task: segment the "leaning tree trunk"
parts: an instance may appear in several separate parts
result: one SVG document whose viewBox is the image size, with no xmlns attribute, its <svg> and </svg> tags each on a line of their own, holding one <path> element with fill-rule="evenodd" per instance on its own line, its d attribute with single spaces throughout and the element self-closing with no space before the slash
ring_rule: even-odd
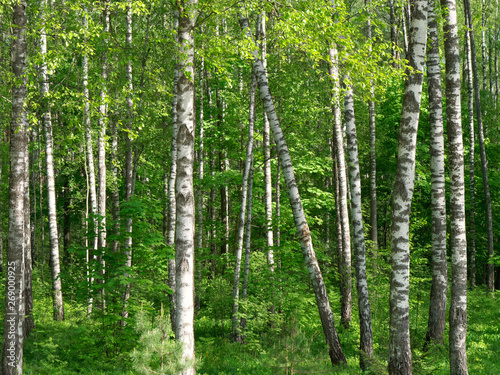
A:
<svg viewBox="0 0 500 375">
<path fill-rule="evenodd" d="M 242 182 L 241 205 L 237 228 L 238 228 L 236 243 L 236 254 L 233 284 L 233 299 L 232 324 L 233 340 L 236 342 L 241 342 L 240 324 L 238 314 L 239 304 L 240 278 L 241 262 L 243 246 L 246 213 L 246 209 L 248 186 L 248 182 L 249 172 L 251 168 L 251 164 L 253 157 L 253 146 L 255 115 L 255 96 L 257 83 L 254 72 L 252 72 L 250 97 L 249 112 L 248 141 L 246 151 L 246 159 L 243 174 Z"/>
<path fill-rule="evenodd" d="M 425 343 L 430 342 L 440 345 L 444 345 L 444 339 L 447 293 L 447 267 L 446 244 L 446 207 L 444 153 L 444 137 L 442 107 L 442 94 L 438 31 L 434 10 L 435 5 L 434 0 L 429 0 L 428 19 L 428 37 L 427 64 L 429 107 L 429 116 L 431 135 L 430 143 L 431 195 L 432 223 L 432 278 L 428 326 Z"/>
<path fill-rule="evenodd" d="M 55 186 L 54 164 L 53 157 L 53 143 L 52 126 L 50 106 L 48 96 L 50 91 L 47 70 L 47 43 L 45 27 L 42 28 L 40 36 L 40 47 L 42 58 L 42 63 L 40 68 L 42 96 L 44 103 L 43 123 L 46 141 L 45 147 L 47 182 L 47 193 L 48 215 L 50 243 L 52 286 L 53 310 L 53 316 L 54 320 L 64 320 L 64 312 L 61 280 L 60 273 L 59 238 L 57 222 L 57 216 Z M 45 0 L 42 3 L 41 17 L 43 25 L 45 22 L 45 11 L 47 4 Z"/>
<path fill-rule="evenodd" d="M 475 200 L 475 142 L 474 119 L 474 94 L 473 83 L 472 62 L 469 33 L 467 31 L 465 34 L 466 43 L 467 67 L 468 89 L 468 112 L 469 134 L 469 179 L 470 201 L 468 246 L 469 250 L 469 277 L 470 287 L 473 289 L 476 285 L 476 240 L 475 217 L 475 211 L 476 207 Z M 465 17 L 467 30 L 469 27 L 468 17 Z"/>
<path fill-rule="evenodd" d="M 289 198 L 300 243 L 305 262 L 309 273 L 317 304 L 326 340 L 329 347 L 329 353 L 331 361 L 333 365 L 339 364 L 346 361 L 345 357 L 343 353 L 335 326 L 326 289 L 313 247 L 311 235 L 307 222 L 301 201 L 294 174 L 289 151 L 276 113 L 272 97 L 269 88 L 266 72 L 260 59 L 257 48 L 252 49 L 253 64 L 253 68 L 257 76 L 261 99 L 269 120 L 278 151 L 280 161 L 288 190 Z M 247 38 L 252 39 L 248 18 L 240 16 L 240 25 Z"/>
<path fill-rule="evenodd" d="M 13 73 L 11 123 L 9 205 L 9 217 L 7 263 L 5 290 L 5 308 L 4 319 L 1 373 L 7 375 L 13 375 L 22 374 L 23 354 L 23 322 L 25 313 L 24 294 L 24 272 L 25 234 L 24 217 L 25 174 L 27 173 L 25 166 L 25 154 L 27 150 L 27 134 L 28 122 L 26 112 L 26 56 L 27 52 L 26 33 L 26 2 L 22 0 L 13 5 L 13 18 L 11 56 L 12 72 Z"/>
<path fill-rule="evenodd" d="M 342 250 L 339 254 L 338 264 L 339 264 L 340 291 L 341 295 L 341 323 L 345 328 L 349 327 L 351 319 L 352 292 L 351 265 L 350 228 L 349 223 L 347 199 L 347 184 L 345 160 L 340 101 L 340 83 L 338 54 L 336 46 L 331 46 L 329 50 L 330 63 L 329 74 L 333 84 L 333 91 L 332 100 L 334 120 L 333 135 L 333 145 L 337 167 L 337 173 L 338 181 L 336 190 L 339 194 L 335 197 L 338 202 L 339 211 L 337 215 L 340 226 L 340 236 L 339 240 L 342 244 Z"/>
<path fill-rule="evenodd" d="M 177 107 L 177 168 L 176 191 L 176 236 L 175 240 L 176 260 L 176 323 L 175 330 L 176 340 L 183 344 L 182 360 L 190 366 L 185 370 L 181 371 L 181 375 L 190 375 L 195 373 L 194 364 L 195 359 L 193 322 L 194 316 L 194 269 L 195 201 L 193 183 L 194 144 L 195 135 L 194 122 L 194 97 L 195 93 L 194 80 L 194 37 L 193 32 L 196 15 L 197 0 L 179 1 L 178 55 L 179 61 L 178 69 L 179 73 L 177 90 L 178 96 Z"/>
<path fill-rule="evenodd" d="M 449 316 L 449 342 L 450 374 L 455 375 L 468 375 L 467 363 L 466 342 L 467 314 L 467 250 L 465 220 L 465 201 L 463 147 L 461 118 L 459 42 L 458 33 L 456 5 L 455 0 L 441 0 L 441 7 L 446 9 L 443 26 L 446 70 L 446 107 L 449 169 L 450 177 L 450 247 L 452 256 L 451 267 L 452 274 L 451 301 Z"/>
<path fill-rule="evenodd" d="M 393 190 L 392 211 L 391 275 L 390 296 L 389 357 L 388 366 L 389 374 L 412 374 L 409 323 L 409 272 L 410 264 L 409 241 L 409 224 L 411 205 L 414 188 L 416 142 L 421 99 L 427 35 L 427 0 L 415 0 L 413 6 L 410 43 L 407 58 L 412 71 L 408 70 L 403 99 L 403 104 L 398 142 L 397 172 Z"/>
<path fill-rule="evenodd" d="M 492 293 L 494 290 L 494 265 L 491 261 L 494 254 L 492 206 L 490 192 L 488 176 L 488 164 L 486 156 L 484 136 L 482 119 L 479 82 L 477 67 L 474 36 L 472 20 L 472 13 L 470 4 L 470 0 L 464 0 L 464 9 L 469 22 L 469 40 L 470 44 L 472 65 L 474 88 L 475 113 L 478 129 L 478 139 L 480 151 L 481 167 L 485 199 L 487 227 L 488 243 L 488 271 L 487 282 L 488 288 Z"/>
<path fill-rule="evenodd" d="M 369 362 L 373 357 L 373 340 L 371 319 L 366 268 L 366 253 L 364 235 L 364 230 L 362 213 L 361 184 L 358 151 L 357 136 L 355 123 L 353 94 L 352 87 L 348 86 L 346 89 L 344 101 L 345 107 L 345 111 L 344 115 L 346 126 L 348 154 L 348 160 L 351 194 L 351 219 L 353 234 L 353 241 L 355 252 L 356 261 L 355 265 L 356 273 L 356 283 L 358 295 L 358 309 L 360 325 L 360 367 L 364 369 L 369 366 Z"/>
</svg>

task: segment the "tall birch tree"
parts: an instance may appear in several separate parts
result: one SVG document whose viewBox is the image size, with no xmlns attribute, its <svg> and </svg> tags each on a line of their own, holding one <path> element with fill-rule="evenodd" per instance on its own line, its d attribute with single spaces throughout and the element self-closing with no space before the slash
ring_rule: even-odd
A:
<svg viewBox="0 0 500 375">
<path fill-rule="evenodd" d="M 461 89 L 460 80 L 459 40 L 458 33 L 456 4 L 455 0 L 441 0 L 441 6 L 446 10 L 443 23 L 446 74 L 446 103 L 448 154 L 450 181 L 450 247 L 452 256 L 451 263 L 452 278 L 451 293 L 451 302 L 449 316 L 449 341 L 450 375 L 468 375 L 466 345 L 467 315 L 467 250 L 465 220 L 465 196 L 463 148 L 460 93 Z"/>
<path fill-rule="evenodd" d="M 388 370 L 391 375 L 412 374 L 412 364 L 410 344 L 409 319 L 409 272 L 410 264 L 409 241 L 409 222 L 414 185 L 416 142 L 421 99 L 427 35 L 427 0 L 415 0 L 412 4 L 412 20 L 410 30 L 410 40 L 407 58 L 412 71 L 408 69 L 405 84 L 401 119 L 398 140 L 397 171 L 393 189 L 392 212 L 392 223 L 390 303 L 389 351 Z"/>
<path fill-rule="evenodd" d="M 48 215 L 50 244 L 52 285 L 53 315 L 54 320 L 64 320 L 64 312 L 62 290 L 62 284 L 60 274 L 59 239 L 57 220 L 54 165 L 53 154 L 53 141 L 52 124 L 49 95 L 50 89 L 47 71 L 47 37 L 45 28 L 47 4 L 46 0 L 42 0 L 40 17 L 41 15 L 42 28 L 40 35 L 40 50 L 42 59 L 42 63 L 40 67 L 41 89 L 42 99 L 44 104 L 43 123 L 45 135 L 45 150 L 47 181 L 47 195 Z"/>
<path fill-rule="evenodd" d="M 194 363 L 195 358 L 193 321 L 194 317 L 194 267 L 195 201 L 193 183 L 194 144 L 195 135 L 194 122 L 194 98 L 195 92 L 194 79 L 195 75 L 194 64 L 194 30 L 196 15 L 197 0 L 182 0 L 177 3 L 179 8 L 178 49 L 178 67 L 179 75 L 177 89 L 177 168 L 176 191 L 176 234 L 175 239 L 176 261 L 176 323 L 175 330 L 176 340 L 183 344 L 182 359 L 189 367 L 181 372 L 182 375 L 190 375 L 195 374 Z"/>
<path fill-rule="evenodd" d="M 429 0 L 428 11 L 428 35 L 427 68 L 429 104 L 430 136 L 431 201 L 432 219 L 432 278 L 428 325 L 428 330 L 426 336 L 426 342 L 432 342 L 444 346 L 444 339 L 447 293 L 447 267 L 446 244 L 446 207 L 444 153 L 444 135 L 442 109 L 442 93 L 437 22 L 434 9 L 435 5 L 434 0 Z"/>
<path fill-rule="evenodd" d="M 25 234 L 24 217 L 25 176 L 27 172 L 25 166 L 25 154 L 27 150 L 27 131 L 28 123 L 26 109 L 27 80 L 26 71 L 27 44 L 26 39 L 26 2 L 22 0 L 13 4 L 12 39 L 11 51 L 12 85 L 11 132 L 10 149 L 9 216 L 6 284 L 5 282 L 5 308 L 3 334 L 1 373 L 7 375 L 17 375 L 23 373 L 23 322 L 25 313 L 24 294 L 24 274 Z"/>
<path fill-rule="evenodd" d="M 485 199 L 488 245 L 488 260 L 491 260 L 494 254 L 493 218 L 491 198 L 488 175 L 488 163 L 486 155 L 482 116 L 479 79 L 477 65 L 472 17 L 472 13 L 470 0 L 464 0 L 464 5 L 465 15 L 468 19 L 469 29 L 468 29 L 471 57 L 471 65 L 473 74 L 474 100 L 475 115 L 478 129 L 477 133 L 478 137 L 483 185 Z M 494 291 L 494 264 L 489 261 L 487 267 L 487 286 L 490 291 Z"/>
<path fill-rule="evenodd" d="M 241 342 L 240 323 L 238 313 L 239 305 L 241 262 L 243 246 L 247 203 L 248 182 L 253 156 L 253 146 L 255 115 L 255 96 L 257 83 L 254 72 L 252 72 L 249 110 L 248 139 L 246 151 L 246 159 L 243 174 L 242 182 L 241 205 L 238 221 L 238 227 L 236 243 L 236 254 L 233 284 L 233 300 L 232 323 L 233 340 L 236 342 Z"/>
<path fill-rule="evenodd" d="M 348 157 L 348 163 L 351 194 L 351 219 L 353 235 L 353 241 L 355 253 L 356 284 L 358 295 L 358 310 L 360 325 L 360 365 L 362 369 L 365 369 L 369 363 L 369 359 L 373 358 L 373 339 L 366 267 L 366 252 L 362 211 L 360 166 L 359 168 L 358 146 L 354 112 L 354 103 L 352 86 L 348 83 L 345 94 L 344 101 L 344 117 L 346 126 Z M 349 76 L 345 81 L 349 82 Z"/>
</svg>

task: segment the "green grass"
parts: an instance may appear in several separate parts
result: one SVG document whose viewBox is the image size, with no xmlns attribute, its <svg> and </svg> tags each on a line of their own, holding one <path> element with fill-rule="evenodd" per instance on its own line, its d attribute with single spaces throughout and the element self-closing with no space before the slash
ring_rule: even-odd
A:
<svg viewBox="0 0 500 375">
<path fill-rule="evenodd" d="M 353 321 L 349 330 L 338 328 L 343 349 L 348 361 L 347 366 L 332 369 L 319 322 L 316 318 L 316 307 L 304 298 L 304 306 L 298 306 L 296 315 L 276 323 L 274 328 L 250 333 L 244 345 L 234 344 L 229 340 L 230 320 L 217 321 L 201 315 L 196 319 L 195 327 L 197 356 L 200 360 L 198 374 L 215 374 L 222 375 L 239 374 L 266 375 L 291 373 L 292 367 L 295 374 L 318 374 L 325 373 L 348 374 L 361 374 L 358 364 L 359 329 L 355 302 L 353 306 Z M 49 297 L 35 299 L 36 329 L 25 343 L 24 356 L 24 373 L 36 375 L 107 374 L 134 374 L 129 354 L 137 340 L 133 330 L 118 334 L 100 321 L 87 319 L 84 306 L 76 307 L 76 303 L 66 305 L 66 322 L 54 322 L 51 317 Z M 469 374 L 500 374 L 500 306 L 498 298 L 494 298 L 481 287 L 468 293 L 468 329 L 467 342 Z M 447 339 L 444 348 L 434 347 L 425 352 L 421 350 L 426 329 L 428 308 L 428 295 L 424 293 L 414 303 L 411 315 L 411 327 L 414 374 L 449 374 Z M 375 362 L 369 374 L 385 374 L 387 365 L 388 305 L 383 288 L 373 291 L 372 301 L 374 338 L 375 342 Z M 337 296 L 331 290 L 332 308 L 338 312 Z M 117 337 L 108 337 L 114 332 Z M 417 317 L 416 305 L 420 311 Z M 338 313 L 334 318 L 339 321 Z M 224 336 L 221 328 L 223 322 Z"/>
</svg>

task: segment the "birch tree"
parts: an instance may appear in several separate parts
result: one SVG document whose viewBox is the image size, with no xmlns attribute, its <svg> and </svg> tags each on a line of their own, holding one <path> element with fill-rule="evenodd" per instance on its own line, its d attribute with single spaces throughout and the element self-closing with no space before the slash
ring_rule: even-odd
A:
<svg viewBox="0 0 500 375">
<path fill-rule="evenodd" d="M 53 316 L 54 320 L 64 320 L 64 312 L 62 290 L 62 284 L 60 276 L 59 237 L 58 231 L 55 186 L 54 164 L 53 155 L 53 139 L 51 113 L 49 99 L 50 88 L 48 79 L 47 68 L 47 39 L 45 27 L 47 1 L 43 0 L 41 6 L 41 14 L 42 29 L 40 35 L 40 50 L 42 61 L 40 68 L 41 87 L 42 97 L 44 104 L 43 123 L 45 135 L 45 150 L 47 181 L 47 196 L 48 214 L 50 245 L 52 286 L 53 312 Z"/>
<path fill-rule="evenodd" d="M 193 183 L 194 144 L 195 135 L 194 122 L 194 97 L 195 93 L 194 80 L 194 28 L 196 16 L 197 0 L 178 1 L 179 12 L 178 45 L 178 67 L 179 75 L 177 89 L 178 98 L 177 105 L 177 168 L 176 191 L 176 234 L 175 239 L 176 261 L 176 323 L 175 330 L 176 340 L 183 344 L 183 351 L 182 358 L 189 367 L 180 374 L 185 375 L 195 374 L 194 363 L 195 358 L 193 322 L 194 316 L 194 267 L 195 201 Z"/>
<path fill-rule="evenodd" d="M 343 353 L 335 326 L 326 289 L 313 247 L 311 235 L 305 215 L 296 182 L 289 151 L 275 109 L 268 82 L 267 76 L 258 52 L 257 48 L 252 48 L 253 68 L 257 76 L 260 97 L 267 114 L 277 147 L 280 162 L 285 179 L 296 228 L 305 262 L 312 284 L 326 340 L 329 347 L 329 354 L 333 366 L 347 361 Z M 240 26 L 247 38 L 253 41 L 250 29 L 248 18 L 240 15 Z"/>
<path fill-rule="evenodd" d="M 471 65 L 473 74 L 474 100 L 475 115 L 478 129 L 477 133 L 478 137 L 483 185 L 485 200 L 488 244 L 488 258 L 489 260 L 494 256 L 493 220 L 492 207 L 491 199 L 488 175 L 488 163 L 486 155 L 482 116 L 479 79 L 477 66 L 472 16 L 470 0 L 464 0 L 464 5 L 465 15 L 468 19 L 469 27 L 468 31 L 471 55 Z M 488 273 L 487 276 L 487 284 L 488 288 L 492 293 L 494 290 L 494 264 L 489 261 L 487 266 Z"/>
<path fill-rule="evenodd" d="M 346 127 L 348 155 L 348 163 L 351 193 L 351 220 L 356 261 L 355 265 L 356 273 L 356 284 L 358 295 L 358 310 L 360 325 L 360 348 L 361 352 L 360 361 L 360 365 L 363 370 L 367 367 L 367 363 L 373 356 L 373 340 L 367 276 L 366 267 L 366 252 L 362 211 L 361 188 L 361 181 L 359 163 L 357 136 L 354 113 L 354 104 L 352 87 L 348 84 L 345 92 L 344 105 L 345 110 L 344 115 Z M 346 81 L 350 81 L 348 76 Z"/>
<path fill-rule="evenodd" d="M 427 0 L 414 0 L 413 5 L 410 32 L 410 42 L 407 57 L 411 71 L 407 71 L 403 100 L 403 105 L 398 140 L 397 168 L 396 177 L 393 189 L 392 212 L 392 223 L 390 303 L 389 351 L 388 369 L 390 374 L 412 374 L 412 364 L 410 344 L 409 319 L 409 268 L 410 264 L 409 243 L 409 223 L 414 184 L 416 141 L 421 99 L 427 35 Z"/>
<path fill-rule="evenodd" d="M 240 214 L 238 220 L 238 227 L 236 243 L 236 254 L 233 284 L 233 301 L 232 322 L 233 340 L 236 342 L 241 342 L 240 323 L 238 313 L 239 308 L 240 276 L 245 224 L 247 203 L 248 182 L 253 156 L 253 144 L 255 117 L 255 96 L 257 83 L 254 72 L 252 72 L 250 98 L 249 108 L 248 139 L 246 151 L 246 159 L 243 173 Z"/>
<path fill-rule="evenodd" d="M 167 230 L 166 234 L 167 245 L 173 248 L 175 244 L 176 203 L 175 189 L 177 169 L 177 113 L 178 91 L 179 68 L 176 63 L 174 70 L 174 74 L 172 108 L 172 129 L 171 154 L 171 159 L 170 170 L 168 180 L 168 191 L 167 195 L 168 211 Z M 170 304 L 170 318 L 172 327 L 175 327 L 176 300 L 175 293 L 176 288 L 175 269 L 175 259 L 169 259 L 168 264 L 168 286 L 171 288 L 172 292 L 169 296 Z M 174 29 L 178 29 L 178 12 L 174 12 Z M 178 44 L 178 36 L 176 36 L 176 41 Z"/>
<path fill-rule="evenodd" d="M 426 342 L 432 342 L 444 346 L 444 339 L 447 293 L 447 267 L 446 244 L 446 207 L 444 153 L 444 137 L 442 107 L 442 94 L 438 31 L 434 9 L 435 5 L 434 0 L 430 0 L 428 7 L 428 35 L 427 68 L 429 103 L 430 134 L 431 182 L 432 235 L 432 278 L 428 326 L 426 337 Z"/>
<path fill-rule="evenodd" d="M 472 61 L 470 45 L 470 37 L 468 32 L 465 33 L 466 49 L 467 75 L 468 89 L 468 113 L 469 135 L 469 189 L 470 193 L 469 203 L 470 207 L 469 218 L 469 231 L 468 238 L 469 260 L 469 277 L 470 287 L 473 289 L 476 285 L 476 264 L 475 260 L 476 256 L 476 238 L 475 215 L 476 204 L 475 199 L 475 141 L 474 118 L 474 95 L 473 82 Z M 466 27 L 468 30 L 469 26 L 468 17 L 465 17 Z"/>
<path fill-rule="evenodd" d="M 23 323 L 25 311 L 24 297 L 25 237 L 24 215 L 25 177 L 26 172 L 25 163 L 25 154 L 27 150 L 27 130 L 28 124 L 26 110 L 26 80 L 26 61 L 27 53 L 26 30 L 27 19 L 26 14 L 26 2 L 23 0 L 13 5 L 12 38 L 11 54 L 12 80 L 11 138 L 10 143 L 10 172 L 9 195 L 9 218 L 7 260 L 7 268 L 5 288 L 5 311 L 4 318 L 1 373 L 7 375 L 23 374 Z"/>
<path fill-rule="evenodd" d="M 461 120 L 459 43 L 456 4 L 455 0 L 441 0 L 441 7 L 446 9 L 443 26 L 445 55 L 446 79 L 446 104 L 448 151 L 450 182 L 450 247 L 452 256 L 451 263 L 452 278 L 451 293 L 451 302 L 449 316 L 449 340 L 450 374 L 455 375 L 468 375 L 466 345 L 467 313 L 467 250 L 465 220 L 465 196 L 462 127 Z"/>
</svg>

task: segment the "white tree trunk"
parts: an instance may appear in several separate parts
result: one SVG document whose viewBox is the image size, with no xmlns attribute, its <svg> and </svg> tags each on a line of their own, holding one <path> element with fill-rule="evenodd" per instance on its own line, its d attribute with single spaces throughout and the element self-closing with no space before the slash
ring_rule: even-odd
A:
<svg viewBox="0 0 500 375">
<path fill-rule="evenodd" d="M 446 206 L 445 183 L 444 148 L 444 137 L 442 107 L 442 91 L 438 32 L 434 9 L 434 0 L 429 0 L 428 19 L 428 32 L 427 69 L 429 102 L 430 142 L 431 196 L 432 220 L 432 278 L 428 326 L 426 341 L 444 346 L 444 339 L 447 293 L 447 267 L 446 244 Z"/>
<path fill-rule="evenodd" d="M 409 269 L 410 265 L 409 242 L 409 223 L 414 184 L 416 142 L 421 99 L 427 36 L 427 0 L 415 0 L 413 4 L 409 50 L 407 57 L 410 66 L 413 70 L 407 72 L 398 142 L 397 172 L 393 190 L 392 213 L 391 275 L 390 296 L 389 359 L 388 364 L 389 374 L 412 374 L 409 323 Z"/>
<path fill-rule="evenodd" d="M 6 279 L 5 288 L 5 307 L 4 320 L 1 373 L 8 375 L 22 374 L 23 354 L 23 321 L 25 313 L 24 294 L 24 261 L 25 245 L 24 210 L 25 180 L 25 157 L 27 141 L 27 130 L 28 124 L 26 112 L 26 57 L 27 53 L 26 32 L 26 2 L 22 0 L 13 6 L 12 49 L 11 59 L 13 77 L 12 94 L 11 127 L 10 160 L 9 209 L 9 222 Z"/>
<path fill-rule="evenodd" d="M 244 235 L 247 201 L 248 181 L 251 164 L 253 157 L 253 145 L 255 118 L 255 96 L 257 83 L 256 80 L 255 75 L 252 71 L 250 98 L 249 109 L 248 141 L 246 151 L 246 159 L 243 174 L 240 212 L 238 220 L 238 229 L 236 243 L 236 254 L 233 284 L 233 300 L 232 323 L 233 340 L 236 342 L 241 342 L 240 324 L 238 315 L 239 303 L 239 291 L 241 263 Z"/>
<path fill-rule="evenodd" d="M 352 298 L 351 259 L 350 232 L 349 219 L 347 201 L 347 184 L 343 134 L 342 127 L 342 119 L 340 103 L 340 82 L 338 52 L 336 46 L 331 46 L 329 50 L 330 65 L 329 70 L 330 78 L 333 84 L 332 101 L 334 121 L 333 132 L 333 145 L 337 166 L 337 172 L 338 176 L 337 185 L 338 194 L 336 196 L 339 210 L 337 214 L 340 232 L 340 236 L 338 240 L 341 244 L 341 250 L 338 261 L 340 290 L 341 298 L 341 323 L 345 328 L 349 328 L 352 312 L 351 313 Z"/>
<path fill-rule="evenodd" d="M 449 340 L 450 374 L 455 375 L 468 375 L 466 347 L 467 311 L 467 249 L 465 219 L 465 199 L 462 127 L 461 118 L 459 41 L 458 32 L 456 4 L 455 0 L 441 0 L 441 7 L 446 9 L 443 26 L 446 70 L 446 103 L 448 154 L 450 181 L 450 247 L 452 256 L 451 265 L 452 276 L 451 295 L 451 302 L 449 316 Z"/>
<path fill-rule="evenodd" d="M 177 106 L 177 168 L 176 191 L 176 235 L 175 239 L 176 257 L 176 324 L 175 328 L 176 340 L 183 344 L 182 360 L 191 365 L 180 374 L 191 375 L 195 373 L 194 363 L 195 355 L 194 348 L 195 344 L 193 327 L 194 311 L 194 264 L 195 202 L 193 182 L 194 142 L 195 137 L 194 120 L 194 97 L 195 93 L 194 80 L 194 35 L 193 30 L 195 21 L 197 0 L 187 0 L 178 2 L 179 10 L 178 48 L 179 54 L 179 76 L 177 90 L 178 97 Z"/>
<path fill-rule="evenodd" d="M 368 366 L 364 357 L 373 358 L 373 340 L 371 319 L 366 268 L 366 253 L 362 212 L 361 187 L 361 182 L 358 152 L 357 135 L 355 123 L 353 94 L 351 86 L 347 86 L 345 94 L 345 111 L 344 115 L 346 126 L 346 130 L 348 146 L 348 160 L 351 194 L 351 219 L 353 234 L 353 241 L 355 252 L 356 283 L 358 295 L 358 309 L 360 325 L 360 349 L 362 353 L 360 357 L 360 367 L 363 369 Z"/>
<path fill-rule="evenodd" d="M 94 281 L 93 276 L 95 268 L 94 262 L 96 258 L 96 252 L 98 243 L 97 228 L 97 202 L 96 185 L 94 159 L 92 140 L 92 133 L 90 115 L 90 101 L 88 85 L 88 56 L 86 51 L 82 57 L 83 79 L 84 109 L 84 118 L 86 149 L 86 155 L 88 167 L 89 188 L 90 206 L 90 211 L 92 215 L 91 225 L 89 228 L 89 232 L 94 232 L 94 240 L 92 244 L 92 250 L 89 249 L 88 264 L 90 275 L 90 294 L 88 302 L 88 315 L 92 313 L 93 299 L 92 295 L 93 293 L 92 285 Z M 83 25 L 84 29 L 88 30 L 88 22 L 87 17 L 89 17 L 86 7 L 85 6 L 83 18 Z M 50 233 L 52 230 L 49 225 Z"/>
<path fill-rule="evenodd" d="M 300 242 L 303 255 L 311 280 L 326 340 L 329 347 L 329 354 L 333 365 L 346 361 L 340 345 L 331 310 L 326 289 L 313 247 L 311 236 L 301 201 L 294 174 L 289 151 L 275 110 L 273 100 L 269 88 L 266 72 L 259 57 L 257 47 L 252 52 L 253 60 L 253 68 L 257 76 L 261 99 L 269 120 L 278 151 L 279 157 L 286 183 L 295 223 Z M 248 18 L 240 17 L 240 25 L 245 34 L 250 40 L 252 37 L 248 22 Z"/>
<path fill-rule="evenodd" d="M 98 203 L 99 225 L 98 229 L 99 239 L 98 247 L 99 251 L 98 259 L 99 263 L 99 274 L 100 276 L 99 283 L 104 283 L 103 277 L 105 272 L 105 262 L 103 258 L 107 244 L 106 243 L 107 232 L 106 229 L 106 180 L 107 176 L 106 165 L 106 143 L 105 139 L 106 135 L 107 117 L 107 86 L 108 64 L 108 42 L 107 33 L 109 33 L 109 0 L 105 0 L 102 16 L 103 20 L 103 30 L 105 36 L 103 42 L 103 51 L 101 55 L 101 71 L 102 83 L 100 96 L 99 117 L 98 150 L 98 178 L 99 182 L 98 189 Z M 105 304 L 104 287 L 101 290 L 101 306 L 104 310 Z"/>
<path fill-rule="evenodd" d="M 64 320 L 64 315 L 62 288 L 62 284 L 59 276 L 60 272 L 59 237 L 57 223 L 57 216 L 55 186 L 54 164 L 53 157 L 53 143 L 52 126 L 50 105 L 48 97 L 50 90 L 47 71 L 47 42 L 45 29 L 43 26 L 40 36 L 40 50 L 42 57 L 42 63 L 40 69 L 41 85 L 42 97 L 44 101 L 44 106 L 43 123 L 46 141 L 45 148 L 47 183 L 47 198 L 51 262 L 52 287 L 53 309 L 53 316 L 54 320 Z M 46 0 L 42 0 L 42 9 L 41 13 L 42 23 L 45 23 L 45 9 L 47 6 Z M 88 98 L 88 92 L 86 98 Z"/>
<path fill-rule="evenodd" d="M 134 178 L 133 155 L 133 142 L 129 132 L 126 132 L 126 149 L 125 172 L 125 201 L 130 203 L 133 193 Z M 128 270 L 132 265 L 132 230 L 133 220 L 130 214 L 125 220 L 125 232 L 124 251 L 126 259 L 125 262 L 124 277 L 130 277 Z M 126 68 L 127 88 L 127 96 L 126 100 L 128 113 L 127 126 L 128 130 L 132 130 L 133 116 L 133 101 L 132 97 L 133 93 L 133 74 L 131 57 L 129 57 Z M 126 44 L 130 51 L 132 47 L 132 0 L 127 0 L 126 15 Z M 131 283 L 127 283 L 124 291 L 122 295 L 123 308 L 121 325 L 124 326 L 128 317 L 128 300 L 130 296 Z"/>
<path fill-rule="evenodd" d="M 176 183 L 177 165 L 177 113 L 178 89 L 179 69 L 177 63 L 174 70 L 172 109 L 172 130 L 171 153 L 171 158 L 170 171 L 168 181 L 168 216 L 167 239 L 167 245 L 172 248 L 175 248 L 176 205 L 175 187 Z M 175 327 L 176 301 L 175 291 L 176 289 L 176 278 L 175 280 L 176 266 L 175 259 L 168 259 L 168 286 L 171 288 L 172 292 L 169 296 L 170 306 L 170 317 L 172 327 Z M 175 12 L 174 17 L 174 29 L 178 30 L 178 12 Z M 178 37 L 176 37 L 176 41 L 178 42 Z"/>
</svg>

